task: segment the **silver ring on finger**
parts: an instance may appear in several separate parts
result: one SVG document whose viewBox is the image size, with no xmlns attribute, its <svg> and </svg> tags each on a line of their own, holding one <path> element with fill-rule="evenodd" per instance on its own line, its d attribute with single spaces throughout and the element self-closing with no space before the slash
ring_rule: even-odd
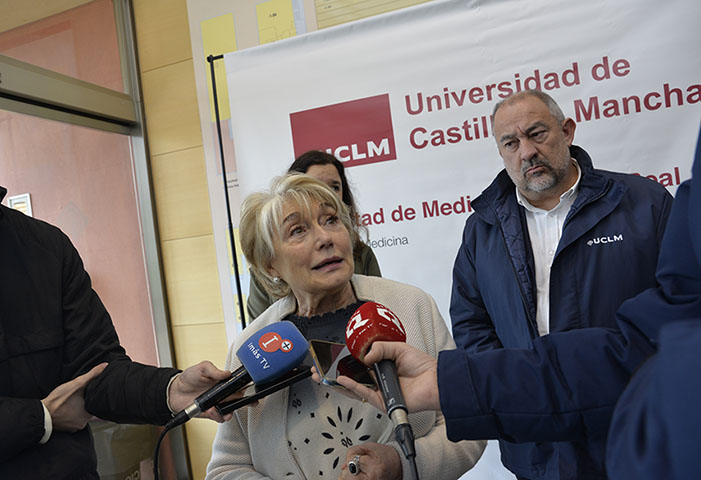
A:
<svg viewBox="0 0 701 480">
<path fill-rule="evenodd" d="M 360 469 L 360 457 L 361 456 L 357 455 L 352 460 L 348 462 L 348 469 L 350 474 L 355 476 L 359 474 L 361 470 Z"/>
</svg>

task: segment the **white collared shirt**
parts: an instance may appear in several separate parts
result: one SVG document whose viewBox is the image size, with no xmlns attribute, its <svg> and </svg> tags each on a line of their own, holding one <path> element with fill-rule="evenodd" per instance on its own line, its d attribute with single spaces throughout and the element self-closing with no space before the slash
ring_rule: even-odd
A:
<svg viewBox="0 0 701 480">
<path fill-rule="evenodd" d="M 517 202 L 525 208 L 527 223 L 534 259 L 537 290 L 537 300 L 536 319 L 539 335 L 549 334 L 549 318 L 550 272 L 552 264 L 562 233 L 563 225 L 568 213 L 578 194 L 578 188 L 581 178 L 581 170 L 576 161 L 572 159 L 578 173 L 577 179 L 573 186 L 561 195 L 559 203 L 549 211 L 535 207 L 516 189 Z"/>
</svg>

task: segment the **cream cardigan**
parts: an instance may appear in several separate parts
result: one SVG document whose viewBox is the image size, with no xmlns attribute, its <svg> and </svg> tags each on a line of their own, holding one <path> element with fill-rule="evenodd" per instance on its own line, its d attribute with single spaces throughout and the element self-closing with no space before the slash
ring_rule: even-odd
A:
<svg viewBox="0 0 701 480">
<path fill-rule="evenodd" d="M 289 387 L 263 399 L 254 407 L 245 407 L 236 411 L 233 419 L 219 426 L 212 449 L 212 457 L 207 468 L 206 480 L 241 479 L 260 479 L 301 480 L 305 478 L 288 446 L 287 417 Z M 383 278 L 354 275 L 350 281 L 358 300 L 379 302 L 397 314 L 407 331 L 407 343 L 426 352 L 435 357 L 442 350 L 455 348 L 455 344 L 432 298 L 420 289 Z M 443 415 L 439 412 L 421 412 L 409 416 L 416 440 L 417 464 L 420 478 L 426 480 L 438 479 L 445 480 L 458 478 L 476 463 L 486 446 L 486 442 L 468 441 L 453 443 L 447 439 Z M 242 332 L 229 351 L 226 368 L 233 370 L 241 365 L 234 353 L 251 334 L 269 324 L 279 321 L 295 310 L 296 302 L 292 295 L 274 303 Z M 405 459 L 400 453 L 405 479 L 411 479 L 410 471 Z M 388 442 L 393 446 L 400 451 L 396 442 Z"/>
</svg>

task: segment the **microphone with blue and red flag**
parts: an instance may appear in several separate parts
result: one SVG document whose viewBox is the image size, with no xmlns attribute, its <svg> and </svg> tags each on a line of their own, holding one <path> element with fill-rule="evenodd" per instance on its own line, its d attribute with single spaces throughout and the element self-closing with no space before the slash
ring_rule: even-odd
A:
<svg viewBox="0 0 701 480">
<path fill-rule="evenodd" d="M 294 324 L 288 321 L 282 321 L 267 326 L 259 330 L 249 337 L 237 350 L 236 354 L 242 366 L 233 372 L 230 378 L 219 383 L 196 398 L 192 404 L 181 411 L 167 423 L 166 430 L 180 425 L 202 412 L 218 404 L 231 395 L 245 388 L 252 382 L 258 385 L 268 384 L 288 373 L 300 364 L 306 356 L 309 349 L 308 342 Z"/>
</svg>

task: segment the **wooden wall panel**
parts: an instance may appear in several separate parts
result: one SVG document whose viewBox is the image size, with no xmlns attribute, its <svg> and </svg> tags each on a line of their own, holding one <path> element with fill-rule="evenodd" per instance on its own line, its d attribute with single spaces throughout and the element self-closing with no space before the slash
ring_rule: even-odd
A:
<svg viewBox="0 0 701 480">
<path fill-rule="evenodd" d="M 152 156 L 151 161 L 156 207 L 158 214 L 158 225 L 160 236 L 162 241 L 213 234 L 209 198 L 203 151 L 202 146 L 180 151 Z"/>
<path fill-rule="evenodd" d="M 225 365 L 227 345 L 214 245 L 208 190 L 196 96 L 186 0 L 133 0 L 150 154 L 151 167 L 165 279 L 176 363 L 179 368 L 185 368 L 204 360 L 210 360 L 221 368 Z M 190 465 L 194 480 L 204 478 L 217 425 L 209 420 L 194 419 L 186 425 Z"/>
<path fill-rule="evenodd" d="M 222 323 L 176 326 L 173 327 L 173 339 L 175 348 L 181 352 L 177 356 L 177 363 L 187 365 L 193 365 L 205 359 L 210 361 L 220 368 L 224 368 L 228 349 L 224 324 Z"/>
<path fill-rule="evenodd" d="M 203 359 L 208 359 L 220 368 L 224 368 L 226 359 L 227 345 L 225 328 L 223 323 L 200 325 L 177 326 L 173 328 L 174 343 L 178 364 L 189 365 L 197 363 Z M 193 419 L 187 423 L 185 427 L 190 457 L 192 474 L 194 479 L 201 479 L 205 477 L 206 467 L 210 459 L 212 446 L 218 425 L 210 420 L 200 419 Z"/>
<path fill-rule="evenodd" d="M 207 235 L 164 242 L 162 246 L 163 262 L 166 275 L 166 286 L 172 326 L 204 324 L 223 322 L 223 315 L 217 270 L 213 235 Z M 176 348 L 176 357 L 178 352 Z"/>
<path fill-rule="evenodd" d="M 190 453 L 191 467 L 193 478 L 199 480 L 205 478 L 207 465 L 211 457 L 212 446 L 217 430 L 218 424 L 210 420 L 200 419 L 193 419 L 185 425 L 186 434 L 188 441 L 188 448 Z"/>
<path fill-rule="evenodd" d="M 194 81 L 193 61 L 190 59 L 185 61 L 142 73 L 142 81 L 147 128 L 151 155 L 157 155 L 177 151 L 202 145 L 201 130 Z"/>
<path fill-rule="evenodd" d="M 136 30 L 141 71 L 145 72 L 192 58 L 186 0 L 133 0 L 134 13 L 136 20 Z"/>
</svg>

